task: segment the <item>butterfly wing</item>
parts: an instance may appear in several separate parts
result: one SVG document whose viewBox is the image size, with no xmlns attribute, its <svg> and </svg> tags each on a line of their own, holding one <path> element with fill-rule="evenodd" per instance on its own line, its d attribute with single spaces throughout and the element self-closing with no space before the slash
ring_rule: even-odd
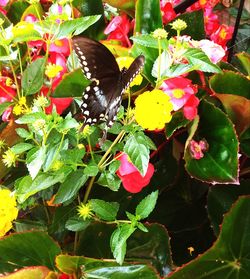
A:
<svg viewBox="0 0 250 279">
<path fill-rule="evenodd" d="M 85 123 L 90 125 L 101 121 L 108 122 L 110 120 L 107 114 L 107 110 L 113 99 L 115 99 L 121 95 L 122 88 L 121 79 L 121 73 L 114 57 L 110 51 L 105 46 L 98 42 L 85 37 L 77 37 L 73 39 L 73 47 L 81 65 L 81 67 L 86 77 L 93 81 L 85 90 L 83 94 L 83 101 L 81 108 L 85 117 Z"/>
</svg>

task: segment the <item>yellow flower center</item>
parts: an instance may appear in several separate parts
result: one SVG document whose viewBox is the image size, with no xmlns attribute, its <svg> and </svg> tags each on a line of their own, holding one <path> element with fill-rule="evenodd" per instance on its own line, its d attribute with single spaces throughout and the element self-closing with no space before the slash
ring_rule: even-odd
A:
<svg viewBox="0 0 250 279">
<path fill-rule="evenodd" d="M 228 33 L 224 30 L 226 29 L 222 29 L 219 34 L 219 37 L 223 39 L 225 39 L 227 34 Z"/>
<path fill-rule="evenodd" d="M 153 32 L 153 37 L 158 39 L 162 39 L 167 38 L 168 34 L 168 33 L 165 29 L 159 28 L 157 29 Z"/>
<path fill-rule="evenodd" d="M 10 86 L 14 83 L 13 82 L 11 78 L 7 78 L 6 81 L 6 86 Z"/>
<path fill-rule="evenodd" d="M 61 47 L 62 45 L 63 47 L 63 42 L 60 40 L 55 40 L 54 44 L 57 46 Z"/>
<path fill-rule="evenodd" d="M 45 73 L 48 77 L 49 78 L 53 78 L 57 76 L 58 74 L 63 68 L 62 66 L 53 64 L 51 63 L 49 63 L 46 68 Z"/>
<path fill-rule="evenodd" d="M 182 98 L 185 94 L 184 90 L 180 89 L 173 89 L 172 92 L 174 97 L 178 99 Z"/>
<path fill-rule="evenodd" d="M 91 205 L 89 203 L 85 204 L 83 203 L 79 205 L 77 209 L 79 216 L 83 218 L 85 220 L 93 216 L 93 213 L 91 211 Z"/>
</svg>

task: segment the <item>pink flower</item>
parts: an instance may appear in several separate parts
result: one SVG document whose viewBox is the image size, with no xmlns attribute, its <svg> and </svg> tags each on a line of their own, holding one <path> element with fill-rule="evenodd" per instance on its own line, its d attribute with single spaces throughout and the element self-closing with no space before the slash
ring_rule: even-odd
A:
<svg viewBox="0 0 250 279">
<path fill-rule="evenodd" d="M 174 11 L 172 3 L 168 2 L 164 3 L 162 0 L 160 4 L 162 14 L 163 24 L 167 24 L 168 23 L 174 19 L 175 19 L 176 15 L 175 11 Z"/>
<path fill-rule="evenodd" d="M 12 100 L 16 94 L 16 90 L 14 86 L 13 87 L 12 82 L 10 78 L 5 76 L 0 76 L 0 104 L 8 101 L 12 101 Z"/>
<path fill-rule="evenodd" d="M 203 150 L 204 152 L 208 150 L 209 146 L 206 140 L 204 139 L 197 142 L 195 140 L 191 140 L 189 146 L 189 150 L 192 157 L 193 158 L 197 160 L 199 160 L 204 157 L 204 155 Z"/>
<path fill-rule="evenodd" d="M 131 26 L 132 27 L 130 22 L 126 14 L 122 14 L 124 15 L 114 17 L 105 29 L 104 32 L 104 34 L 108 35 L 107 39 L 110 40 L 119 40 L 123 46 L 129 47 L 132 45 L 131 44 L 128 38 L 128 34 L 130 30 Z"/>
<path fill-rule="evenodd" d="M 213 13 L 213 8 L 205 8 L 204 11 L 204 17 L 205 31 L 207 36 L 209 36 L 213 33 L 219 28 L 220 24 L 219 20 L 217 15 Z"/>
<path fill-rule="evenodd" d="M 8 4 L 9 0 L 0 0 L 0 6 L 3 7 L 4 7 Z"/>
<path fill-rule="evenodd" d="M 49 47 L 49 50 L 50 54 L 52 52 L 61 54 L 65 56 L 69 56 L 70 52 L 70 48 L 69 41 L 67 38 L 63 38 L 65 39 L 56 40 L 52 43 L 51 43 Z"/>
<path fill-rule="evenodd" d="M 191 120 L 193 120 L 196 116 L 198 112 L 197 108 L 199 104 L 199 100 L 195 95 L 191 95 L 188 99 L 183 108 L 183 113 L 186 119 Z"/>
<path fill-rule="evenodd" d="M 124 153 L 120 156 L 120 152 L 117 156 L 118 156 L 117 161 L 118 159 L 121 163 L 121 164 L 117 172 L 116 173 L 118 176 L 122 181 L 123 186 L 128 192 L 133 193 L 137 193 L 141 191 L 144 187 L 148 185 L 154 172 L 154 167 L 150 162 L 148 165 L 147 171 L 145 175 L 146 176 L 142 176 L 138 170 L 130 161 L 128 155 Z"/>
<path fill-rule="evenodd" d="M 200 41 L 199 42 L 199 46 L 204 53 L 208 56 L 211 61 L 212 62 L 216 64 L 217 63 L 226 55 L 225 51 L 221 46 L 217 44 L 212 41 L 208 40 L 202 40 Z"/>
</svg>

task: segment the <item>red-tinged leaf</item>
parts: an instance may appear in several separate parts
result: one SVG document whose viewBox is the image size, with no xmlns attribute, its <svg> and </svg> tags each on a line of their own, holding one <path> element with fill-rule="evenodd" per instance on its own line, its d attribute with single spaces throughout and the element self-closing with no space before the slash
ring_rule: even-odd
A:
<svg viewBox="0 0 250 279">
<path fill-rule="evenodd" d="M 215 244 L 208 251 L 185 266 L 179 269 L 167 278 L 176 279 L 181 279 L 179 278 L 187 279 L 191 278 L 200 279 L 220 279 L 224 278 L 233 279 L 237 278 L 242 279 L 246 279 L 250 278 L 250 243 L 249 239 L 250 223 L 250 196 L 239 198 L 230 211 L 225 217 L 222 226 L 221 232 Z"/>
<path fill-rule="evenodd" d="M 250 75 L 250 54 L 245 52 L 240 52 L 242 53 L 237 53 L 236 55 L 238 59 L 239 59 L 243 66 L 247 74 Z"/>
<path fill-rule="evenodd" d="M 241 96 L 246 98 L 250 100 L 250 80 L 245 76 L 239 73 L 238 73 L 231 71 L 226 71 L 222 74 L 216 74 L 211 77 L 209 81 L 209 83 L 211 90 L 215 93 L 229 94 Z"/>
<path fill-rule="evenodd" d="M 0 272 L 10 272 L 18 268 L 29 266 L 46 266 L 53 271 L 54 267 L 54 260 L 56 256 L 62 252 L 59 247 L 45 232 L 37 231 L 32 232 L 18 233 L 10 235 L 0 239 Z"/>
<path fill-rule="evenodd" d="M 243 97 L 235 95 L 227 94 L 216 94 L 216 96 L 222 103 L 228 115 L 234 124 L 237 132 L 239 135 L 243 132 L 248 128 L 250 127 L 250 99 Z"/>
<path fill-rule="evenodd" d="M 185 167 L 189 174 L 193 177 L 205 182 L 214 184 L 221 183 L 227 183 L 238 184 L 238 154 L 239 144 L 234 127 L 227 115 L 210 103 L 206 101 L 202 101 L 199 106 L 199 111 L 200 121 L 197 130 L 193 131 L 189 140 L 193 139 L 194 141 L 205 140 L 208 144 L 208 148 L 204 152 L 204 157 L 198 160 L 192 157 L 190 150 L 190 143 L 188 141 L 185 149 L 184 158 L 186 162 Z"/>
<path fill-rule="evenodd" d="M 139 0 L 136 2 L 136 6 L 135 27 L 135 33 L 149 34 L 158 28 L 162 28 L 163 27 L 162 18 L 160 7 L 160 1 L 150 0 Z"/>
<path fill-rule="evenodd" d="M 41 266 L 31 266 L 33 267 L 24 268 L 13 273 L 2 277 L 1 275 L 1 279 L 40 279 L 46 279 L 50 271 L 47 267 Z"/>
</svg>

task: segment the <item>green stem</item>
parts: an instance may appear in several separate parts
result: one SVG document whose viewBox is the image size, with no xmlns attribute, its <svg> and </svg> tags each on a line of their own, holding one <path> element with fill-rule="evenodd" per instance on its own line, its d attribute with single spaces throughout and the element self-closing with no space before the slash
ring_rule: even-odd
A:
<svg viewBox="0 0 250 279">
<path fill-rule="evenodd" d="M 87 201 L 92 188 L 96 177 L 94 176 L 92 177 L 91 178 L 88 185 L 84 196 L 83 203 L 85 204 Z"/>
</svg>

